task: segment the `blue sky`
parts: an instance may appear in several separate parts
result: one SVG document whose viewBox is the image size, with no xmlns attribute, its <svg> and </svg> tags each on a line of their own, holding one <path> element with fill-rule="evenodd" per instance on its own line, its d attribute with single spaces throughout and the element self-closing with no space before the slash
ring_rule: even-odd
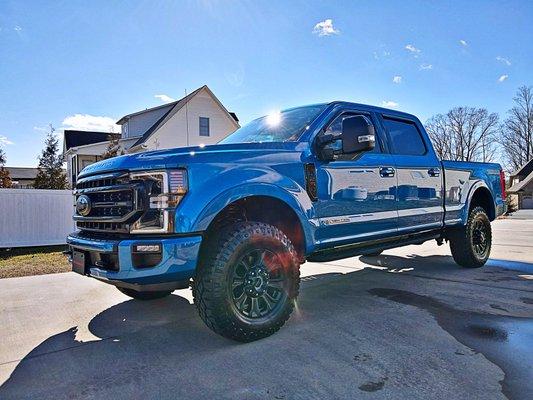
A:
<svg viewBox="0 0 533 400">
<path fill-rule="evenodd" d="M 45 135 L 44 127 L 51 122 L 57 129 L 107 127 L 123 115 L 162 103 L 166 97 L 177 98 L 207 83 L 221 101 L 245 122 L 275 109 L 330 100 L 346 100 L 387 106 L 416 114 L 424 121 L 432 115 L 460 105 L 482 106 L 503 116 L 512 105 L 512 98 L 519 85 L 533 85 L 533 1 L 482 1 L 454 2 L 404 1 L 400 2 L 360 1 L 225 1 L 221 0 L 185 1 L 0 1 L 0 141 L 12 166 L 36 166 Z"/>
</svg>

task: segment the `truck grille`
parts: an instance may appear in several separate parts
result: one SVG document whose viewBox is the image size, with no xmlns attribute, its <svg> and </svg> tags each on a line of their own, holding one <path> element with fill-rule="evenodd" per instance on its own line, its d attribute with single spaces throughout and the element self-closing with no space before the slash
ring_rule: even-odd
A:
<svg viewBox="0 0 533 400">
<path fill-rule="evenodd" d="M 148 204 L 143 184 L 138 182 L 134 183 L 129 181 L 127 172 L 117 172 L 109 174 L 98 175 L 81 179 L 77 182 L 74 194 L 77 202 L 80 196 L 86 196 L 90 205 L 88 213 L 80 214 L 77 209 L 74 218 L 78 229 L 82 230 L 116 232 L 125 233 L 129 232 L 130 224 L 139 218 L 145 209 L 145 204 Z"/>
</svg>

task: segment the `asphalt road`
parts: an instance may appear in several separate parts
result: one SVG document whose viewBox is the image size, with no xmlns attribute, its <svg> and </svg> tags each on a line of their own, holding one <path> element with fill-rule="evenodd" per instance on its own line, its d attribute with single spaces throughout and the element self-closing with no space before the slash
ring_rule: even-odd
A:
<svg viewBox="0 0 533 400">
<path fill-rule="evenodd" d="M 494 222 L 494 247 L 489 265 L 477 270 L 460 269 L 451 259 L 447 245 L 437 247 L 434 242 L 389 251 L 378 257 L 362 257 L 327 263 L 307 263 L 302 268 L 304 278 L 296 312 L 285 327 L 273 337 L 249 344 L 236 343 L 213 334 L 197 316 L 188 291 L 177 291 L 169 298 L 148 302 L 132 301 L 112 287 L 72 273 L 0 280 L 0 399 L 27 398 L 51 399 L 78 398 L 148 399 L 156 398 L 203 399 L 399 399 L 524 399 L 533 397 L 533 219 L 509 219 Z"/>
</svg>

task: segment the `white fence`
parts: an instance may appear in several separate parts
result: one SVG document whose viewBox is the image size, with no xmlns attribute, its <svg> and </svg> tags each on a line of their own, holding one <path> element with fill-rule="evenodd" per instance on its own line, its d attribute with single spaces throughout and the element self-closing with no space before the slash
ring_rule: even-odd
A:
<svg viewBox="0 0 533 400">
<path fill-rule="evenodd" d="M 71 190 L 7 189 L 0 189 L 0 248 L 65 244 L 66 236 L 76 229 L 72 219 L 73 209 L 73 196 Z"/>
</svg>

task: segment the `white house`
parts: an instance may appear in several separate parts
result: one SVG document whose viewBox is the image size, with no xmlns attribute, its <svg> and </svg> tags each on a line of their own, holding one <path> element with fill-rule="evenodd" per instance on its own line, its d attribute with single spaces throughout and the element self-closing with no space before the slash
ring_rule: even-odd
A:
<svg viewBox="0 0 533 400">
<path fill-rule="evenodd" d="M 122 150 L 127 153 L 133 153 L 161 149 L 217 143 L 239 127 L 237 116 L 226 109 L 208 87 L 204 85 L 178 101 L 126 115 L 116 123 L 121 126 L 119 144 Z M 64 152 L 70 184 L 74 183 L 79 172 L 86 166 L 99 160 L 105 152 L 109 142 L 109 133 L 103 132 L 90 132 L 65 130 L 64 147 Z"/>
</svg>

